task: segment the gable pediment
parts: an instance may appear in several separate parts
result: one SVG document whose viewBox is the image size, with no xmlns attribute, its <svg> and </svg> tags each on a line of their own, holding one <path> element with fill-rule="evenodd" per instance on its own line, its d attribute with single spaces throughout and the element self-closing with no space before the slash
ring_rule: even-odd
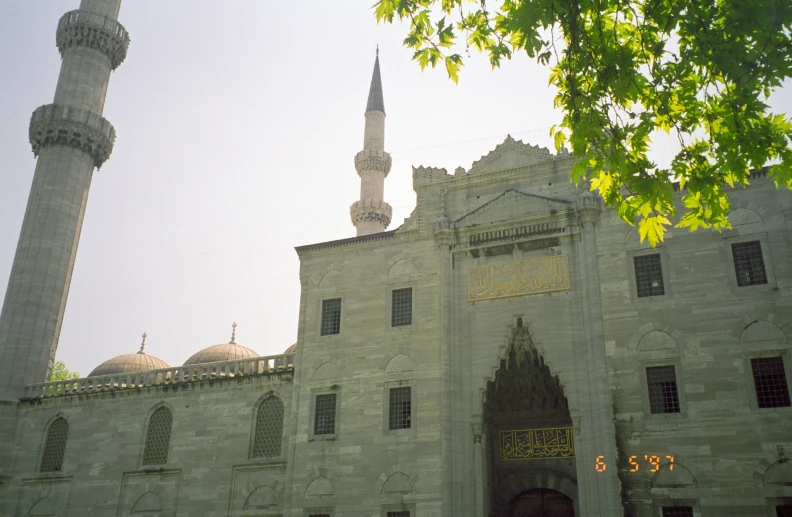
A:
<svg viewBox="0 0 792 517">
<path fill-rule="evenodd" d="M 503 143 L 496 146 L 494 150 L 483 156 L 472 164 L 468 174 L 482 174 L 513 169 L 532 165 L 552 160 L 554 157 L 548 149 L 530 145 L 514 139 L 508 134 Z M 568 154 L 565 149 L 559 154 Z"/>
<path fill-rule="evenodd" d="M 525 219 L 548 216 L 555 212 L 564 212 L 573 207 L 571 202 L 563 199 L 553 198 L 518 191 L 514 189 L 508 189 L 503 193 L 472 211 L 455 220 L 454 225 L 458 227 L 484 224 L 508 220 Z"/>
</svg>

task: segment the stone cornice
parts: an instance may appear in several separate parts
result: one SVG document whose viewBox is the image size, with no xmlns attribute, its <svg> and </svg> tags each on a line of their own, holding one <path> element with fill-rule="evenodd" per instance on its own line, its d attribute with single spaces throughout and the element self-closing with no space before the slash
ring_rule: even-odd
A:
<svg viewBox="0 0 792 517">
<path fill-rule="evenodd" d="M 38 157 L 41 151 L 49 146 L 60 145 L 72 147 L 87 154 L 92 158 L 94 164 L 98 169 L 108 159 L 112 151 L 116 135 L 113 125 L 100 115 L 91 111 L 65 105 L 50 104 L 38 107 L 32 114 L 29 129 L 29 138 L 34 155 Z"/>
<path fill-rule="evenodd" d="M 384 152 L 380 154 L 365 150 L 358 153 L 354 158 L 356 170 L 359 176 L 367 172 L 380 172 L 387 176 L 391 169 L 392 163 L 391 157 L 388 153 Z"/>
<path fill-rule="evenodd" d="M 85 47 L 94 49 L 106 55 L 110 61 L 111 69 L 115 70 L 125 59 L 130 41 L 129 35 L 125 28 L 117 21 L 106 16 L 86 11 L 74 10 L 63 15 L 58 24 L 56 36 L 56 43 L 62 57 L 68 49 L 74 47 Z"/>
</svg>

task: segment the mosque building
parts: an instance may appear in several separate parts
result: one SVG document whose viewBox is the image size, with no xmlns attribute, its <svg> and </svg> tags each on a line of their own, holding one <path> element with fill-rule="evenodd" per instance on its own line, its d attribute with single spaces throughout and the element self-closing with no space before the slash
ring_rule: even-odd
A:
<svg viewBox="0 0 792 517">
<path fill-rule="evenodd" d="M 753 172 L 750 187 L 731 190 L 730 231 L 670 231 L 665 243 L 652 249 L 589 189 L 568 182 L 574 158 L 565 151 L 556 153 L 509 138 L 466 169 L 412 168 L 416 207 L 404 224 L 390 230 L 392 211 L 383 191 L 392 162 L 385 143 L 386 110 L 377 55 L 365 112 L 363 149 L 353 158 L 362 188 L 349 213 L 357 236 L 299 246 L 301 296 L 297 342 L 279 355 L 265 356 L 237 342 L 235 324 L 228 341 L 202 349 L 176 366 L 149 355 L 144 334 L 139 350 L 101 362 L 85 379 L 46 382 L 55 356 L 93 172 L 111 156 L 116 130 L 102 115 L 110 74 L 125 60 L 130 36 L 117 20 L 121 0 L 81 0 L 80 8 L 65 14 L 57 25 L 57 45 L 63 59 L 54 101 L 33 111 L 29 136 L 37 164 L 0 320 L 0 516 L 457 517 L 598 517 L 792 516 L 792 409 L 790 399 L 792 320 L 792 196 L 760 171 Z"/>
</svg>

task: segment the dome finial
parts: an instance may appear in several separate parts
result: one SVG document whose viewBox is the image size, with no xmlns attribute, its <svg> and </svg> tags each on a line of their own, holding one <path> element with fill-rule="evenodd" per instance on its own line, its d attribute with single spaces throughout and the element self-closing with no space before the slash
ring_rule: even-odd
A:
<svg viewBox="0 0 792 517">
<path fill-rule="evenodd" d="M 142 340 L 140 348 L 139 354 L 145 354 L 145 352 L 144 350 L 146 342 L 147 334 L 145 331 L 142 335 Z"/>
<path fill-rule="evenodd" d="M 235 336 L 237 324 L 235 321 L 232 325 L 232 334 L 231 339 L 229 342 L 229 344 L 236 344 L 235 341 Z"/>
</svg>

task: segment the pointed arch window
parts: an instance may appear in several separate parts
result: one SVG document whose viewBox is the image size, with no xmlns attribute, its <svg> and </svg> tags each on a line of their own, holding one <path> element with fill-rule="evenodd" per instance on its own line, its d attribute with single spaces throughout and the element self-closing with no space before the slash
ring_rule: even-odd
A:
<svg viewBox="0 0 792 517">
<path fill-rule="evenodd" d="M 40 468 L 40 472 L 58 472 L 62 470 L 62 466 L 69 429 L 68 423 L 64 417 L 59 417 L 50 424 L 47 430 Z"/>
<path fill-rule="evenodd" d="M 155 410 L 152 414 L 149 420 L 144 447 L 144 451 L 142 465 L 159 465 L 167 463 L 168 459 L 173 418 L 172 412 L 169 408 L 162 406 Z"/>
<path fill-rule="evenodd" d="M 271 395 L 265 399 L 259 406 L 256 415 L 253 447 L 252 450 L 252 457 L 256 458 L 265 457 L 277 457 L 281 455 L 281 450 L 283 430 L 284 410 L 284 406 L 281 400 L 277 396 Z"/>
</svg>

